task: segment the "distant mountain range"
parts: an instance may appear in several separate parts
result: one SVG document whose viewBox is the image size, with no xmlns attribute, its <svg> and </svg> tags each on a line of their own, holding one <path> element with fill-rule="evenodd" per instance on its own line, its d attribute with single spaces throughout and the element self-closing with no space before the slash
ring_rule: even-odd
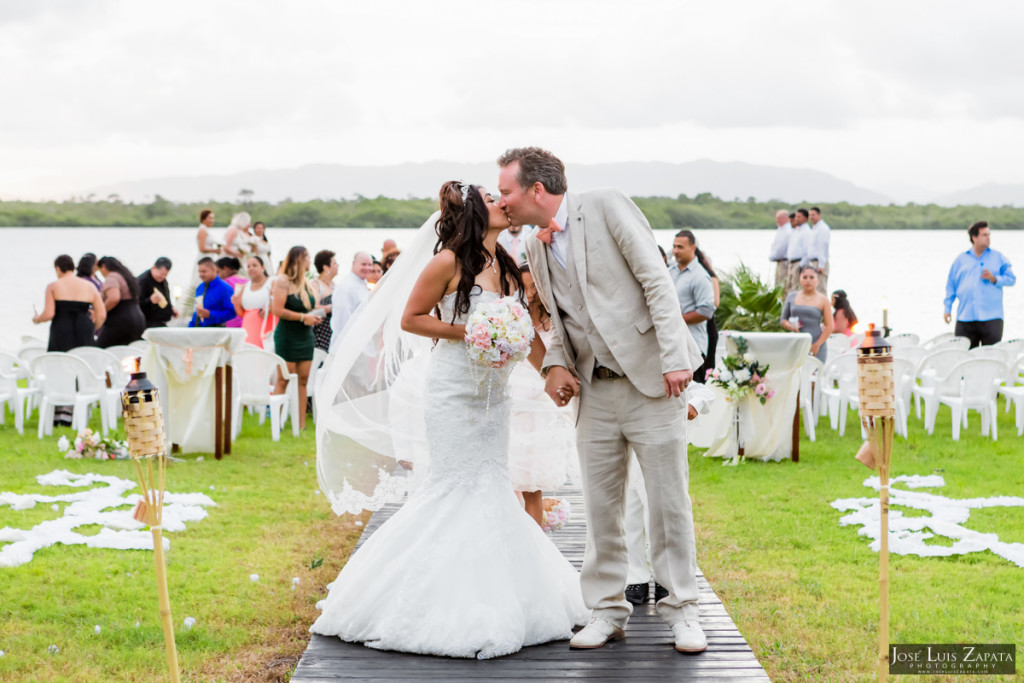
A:
<svg viewBox="0 0 1024 683">
<path fill-rule="evenodd" d="M 942 194 L 909 185 L 894 184 L 891 188 L 869 189 L 813 169 L 791 169 L 745 163 L 702 160 L 682 163 L 640 162 L 589 164 L 570 164 L 568 171 L 570 188 L 577 190 L 614 186 L 633 196 L 694 196 L 705 192 L 726 200 L 776 200 L 788 205 L 843 202 L 855 204 L 936 203 L 941 205 L 974 204 L 989 206 L 1024 206 L 1024 184 L 986 184 L 972 189 Z M 385 166 L 355 166 L 336 164 L 311 164 L 292 169 L 256 170 L 226 175 L 164 177 L 114 183 L 89 188 L 73 194 L 105 198 L 116 193 L 123 201 L 150 202 L 157 194 L 174 202 L 223 201 L 237 200 L 242 189 L 253 191 L 252 199 L 276 203 L 286 199 L 297 201 L 384 196 L 397 198 L 434 197 L 443 180 L 464 179 L 495 189 L 496 167 L 493 163 L 463 163 L 436 161 Z"/>
</svg>

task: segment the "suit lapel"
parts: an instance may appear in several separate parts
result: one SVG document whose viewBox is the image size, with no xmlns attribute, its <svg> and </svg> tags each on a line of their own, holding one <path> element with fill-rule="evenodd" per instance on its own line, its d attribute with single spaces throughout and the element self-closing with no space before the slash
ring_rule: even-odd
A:
<svg viewBox="0 0 1024 683">
<path fill-rule="evenodd" d="M 566 198 L 568 209 L 569 248 L 566 257 L 573 260 L 577 273 L 578 281 L 582 293 L 586 293 L 586 285 L 587 277 L 585 223 L 580 200 L 575 195 L 567 194 Z"/>
</svg>

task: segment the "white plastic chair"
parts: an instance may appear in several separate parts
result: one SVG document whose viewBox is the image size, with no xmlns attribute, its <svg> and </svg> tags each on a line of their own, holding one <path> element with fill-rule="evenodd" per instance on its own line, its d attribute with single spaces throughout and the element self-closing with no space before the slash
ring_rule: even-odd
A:
<svg viewBox="0 0 1024 683">
<path fill-rule="evenodd" d="M 128 382 L 128 378 L 121 365 L 121 360 L 116 356 L 105 349 L 93 346 L 84 346 L 70 350 L 68 354 L 81 358 L 92 368 L 93 372 L 104 380 L 104 398 L 106 405 L 107 426 L 111 429 L 117 429 L 117 418 L 121 411 L 121 391 Z"/>
<path fill-rule="evenodd" d="M 917 365 L 910 359 L 894 357 L 893 362 L 893 373 L 896 402 L 896 417 L 895 431 L 906 439 L 908 435 L 908 419 L 912 388 L 914 384 Z"/>
<path fill-rule="evenodd" d="M 966 351 L 970 349 L 970 340 L 965 337 L 955 337 L 940 340 L 928 346 L 924 346 L 931 352 L 949 349 L 954 349 Z"/>
<path fill-rule="evenodd" d="M 315 348 L 307 382 L 307 394 L 312 398 L 313 416 L 315 422 L 317 416 L 316 391 L 321 376 L 319 372 L 328 357 L 327 352 L 319 348 Z"/>
<path fill-rule="evenodd" d="M 915 380 L 920 382 L 920 386 L 911 386 L 914 397 L 916 417 L 921 418 L 921 407 L 920 403 L 925 394 L 918 390 L 931 388 L 948 375 L 952 368 L 962 361 L 966 360 L 970 357 L 967 351 L 954 348 L 946 348 L 929 352 L 920 362 L 917 368 Z"/>
<path fill-rule="evenodd" d="M 824 364 L 814 356 L 807 355 L 801 367 L 800 400 L 800 408 L 802 412 L 805 432 L 812 443 L 816 440 L 816 425 L 818 418 L 818 409 L 820 405 L 820 391 L 821 373 L 824 368 Z"/>
<path fill-rule="evenodd" d="M 1015 339 L 1001 341 L 992 346 L 995 348 L 1003 349 L 1009 352 L 1010 359 L 1014 359 L 1024 353 L 1024 338 L 1019 338 Z"/>
<path fill-rule="evenodd" d="M 946 332 L 938 335 L 925 341 L 920 343 L 921 346 L 927 349 L 933 348 L 937 344 L 952 339 L 956 339 L 956 334 L 952 332 Z"/>
<path fill-rule="evenodd" d="M 41 399 L 38 432 L 39 438 L 53 433 L 54 410 L 56 406 L 73 406 L 72 428 L 79 432 L 83 431 L 88 425 L 89 407 L 94 403 L 99 403 L 101 411 L 101 433 L 105 435 L 108 421 L 107 408 L 104 399 L 105 381 L 96 375 L 84 360 L 66 353 L 44 353 L 33 361 L 32 368 L 35 375 L 40 378 L 41 388 Z"/>
<path fill-rule="evenodd" d="M 1011 357 L 1008 350 L 991 346 L 979 346 L 969 350 L 969 354 L 970 358 L 985 358 L 999 361 L 1009 366 L 1011 361 Z"/>
<path fill-rule="evenodd" d="M 1009 412 L 1012 405 L 1016 405 L 1015 424 L 1018 430 L 1018 436 L 1024 436 L 1024 355 L 1011 366 L 1004 386 L 998 387 L 997 393 L 1003 395 L 1006 402 L 1006 412 Z"/>
<path fill-rule="evenodd" d="M 915 373 L 923 358 L 928 354 L 928 350 L 920 346 L 907 345 L 905 346 L 898 346 L 893 348 L 893 354 L 894 358 L 900 358 L 908 360 L 914 365 Z"/>
<path fill-rule="evenodd" d="M 895 349 L 907 346 L 920 346 L 920 339 L 919 335 L 912 333 L 900 333 L 886 338 L 887 342 Z"/>
<path fill-rule="evenodd" d="M 36 377 L 32 369 L 32 364 L 34 359 L 46 353 L 46 347 L 28 346 L 22 346 L 17 353 L 21 370 L 18 378 L 27 380 L 29 387 L 34 389 L 41 390 L 41 378 Z M 35 407 L 38 407 L 41 391 L 35 391 L 29 398 L 29 402 L 26 411 L 26 418 L 30 417 Z"/>
<path fill-rule="evenodd" d="M 827 356 L 830 358 L 834 356 L 851 352 L 856 349 L 855 336 L 849 337 L 843 334 L 833 334 L 826 340 Z"/>
<path fill-rule="evenodd" d="M 21 338 L 21 344 L 20 348 L 28 348 L 30 347 L 47 349 L 48 341 L 29 335 L 23 335 Z"/>
<path fill-rule="evenodd" d="M 855 354 L 841 354 L 829 358 L 819 375 L 822 388 L 823 403 L 827 401 L 827 406 L 831 428 L 838 431 L 840 436 L 844 436 L 848 408 L 855 406 L 859 407 L 859 398 L 857 382 L 857 360 Z"/>
<path fill-rule="evenodd" d="M 983 436 L 991 434 L 992 441 L 997 441 L 996 405 L 997 383 L 1007 374 L 1007 367 L 999 361 L 981 358 L 965 360 L 955 366 L 945 378 L 933 387 L 923 390 L 931 394 L 932 401 L 926 401 L 925 427 L 929 434 L 933 433 L 939 405 L 944 404 L 950 406 L 952 413 L 952 435 L 954 442 L 959 440 L 961 426 L 967 427 L 967 415 L 970 410 L 977 410 L 981 415 L 981 431 Z"/>
<path fill-rule="evenodd" d="M 23 434 L 23 427 L 25 419 L 31 417 L 32 412 L 39 399 L 40 390 L 38 383 L 29 366 L 15 355 L 7 352 L 0 352 L 0 394 L 8 398 L 0 398 L 0 424 L 4 423 L 5 418 L 4 401 L 8 404 L 15 416 L 15 425 L 18 430 L 19 434 Z M 26 380 L 29 386 L 24 387 L 18 386 L 19 380 Z"/>
<path fill-rule="evenodd" d="M 126 358 L 141 357 L 146 349 L 124 345 L 114 345 L 103 350 L 115 356 L 119 362 Z"/>
<path fill-rule="evenodd" d="M 292 429 L 294 437 L 299 435 L 298 404 L 298 377 L 296 373 L 289 373 L 286 362 L 280 356 L 261 349 L 242 348 L 232 354 L 231 361 L 233 376 L 238 385 L 239 410 L 235 410 L 236 430 L 240 428 L 241 414 L 241 406 L 256 408 L 260 417 L 260 424 L 264 423 L 266 408 L 270 411 L 272 437 L 275 442 L 279 440 L 285 412 L 289 413 L 292 420 Z M 275 378 L 278 370 L 289 380 L 285 394 L 273 394 L 274 383 L 271 378 Z"/>
</svg>

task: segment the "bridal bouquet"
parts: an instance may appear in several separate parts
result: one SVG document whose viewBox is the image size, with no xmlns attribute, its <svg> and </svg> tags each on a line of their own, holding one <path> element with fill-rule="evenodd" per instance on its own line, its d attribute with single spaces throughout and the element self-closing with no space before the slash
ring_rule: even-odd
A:
<svg viewBox="0 0 1024 683">
<path fill-rule="evenodd" d="M 488 303 L 480 303 L 467 319 L 465 336 L 470 360 L 481 366 L 493 368 L 503 368 L 510 362 L 516 362 L 525 359 L 529 353 L 534 334 L 534 330 L 529 313 L 515 297 L 507 296 Z"/>
<path fill-rule="evenodd" d="M 725 355 L 722 361 L 724 369 L 709 369 L 706 374 L 707 382 L 724 390 L 728 395 L 730 400 L 737 400 L 750 395 L 755 396 L 763 406 L 775 394 L 774 390 L 769 388 L 765 380 L 769 365 L 761 365 L 748 350 L 748 344 L 742 336 L 736 336 L 737 355 Z"/>
<path fill-rule="evenodd" d="M 546 532 L 551 532 L 562 528 L 569 519 L 570 515 L 570 505 L 568 501 L 551 498 L 544 498 L 542 502 L 544 513 L 544 522 L 541 529 Z"/>
<path fill-rule="evenodd" d="M 127 442 L 103 436 L 87 428 L 74 439 L 73 445 L 66 436 L 61 436 L 57 445 L 59 451 L 65 453 L 65 459 L 80 459 L 84 458 L 104 460 L 121 459 L 128 459 L 128 447 Z"/>
</svg>

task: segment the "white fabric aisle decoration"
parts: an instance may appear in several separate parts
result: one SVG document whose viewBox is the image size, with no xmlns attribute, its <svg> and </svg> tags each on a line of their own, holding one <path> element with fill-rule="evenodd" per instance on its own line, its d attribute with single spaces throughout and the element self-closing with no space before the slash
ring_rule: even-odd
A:
<svg viewBox="0 0 1024 683">
<path fill-rule="evenodd" d="M 1000 541 L 997 533 L 982 533 L 965 527 L 971 510 L 989 507 L 1024 507 L 1024 497 L 999 496 L 984 498 L 955 499 L 923 492 L 902 490 L 893 486 L 901 481 L 909 488 L 940 488 L 946 484 L 941 475 L 901 475 L 890 480 L 890 507 L 900 506 L 928 512 L 930 516 L 905 516 L 901 510 L 889 509 L 889 551 L 894 554 L 933 557 L 960 555 L 988 550 L 1024 569 L 1024 543 L 1008 543 Z M 858 534 L 873 539 L 869 548 L 878 553 L 880 546 L 880 504 L 878 498 L 850 498 L 835 500 L 830 506 L 840 511 L 852 511 L 839 519 L 840 526 L 861 525 Z M 954 539 L 952 546 L 928 545 L 926 541 L 937 536 Z M 877 491 L 881 488 L 877 475 L 864 480 L 864 485 Z"/>
<path fill-rule="evenodd" d="M 57 495 L 0 493 L 0 506 L 8 505 L 14 510 L 32 509 L 36 504 L 69 503 L 59 518 L 42 522 L 30 529 L 0 528 L 0 542 L 8 543 L 0 550 L 0 567 L 15 567 L 29 562 L 37 550 L 60 543 L 66 545 L 85 545 L 92 548 L 132 550 L 152 550 L 153 538 L 145 526 L 132 518 L 132 512 L 140 496 L 126 493 L 136 487 L 136 482 L 108 475 L 75 474 L 62 469 L 35 478 L 41 486 L 91 487 L 95 484 L 107 484 L 79 492 Z M 217 506 L 214 501 L 203 493 L 181 493 L 165 492 L 162 529 L 166 532 L 184 531 L 186 522 L 200 521 L 208 515 L 204 507 Z M 88 525 L 99 525 L 103 527 L 95 536 L 78 534 L 74 529 Z M 163 537 L 164 550 L 169 549 L 169 539 Z"/>
</svg>

